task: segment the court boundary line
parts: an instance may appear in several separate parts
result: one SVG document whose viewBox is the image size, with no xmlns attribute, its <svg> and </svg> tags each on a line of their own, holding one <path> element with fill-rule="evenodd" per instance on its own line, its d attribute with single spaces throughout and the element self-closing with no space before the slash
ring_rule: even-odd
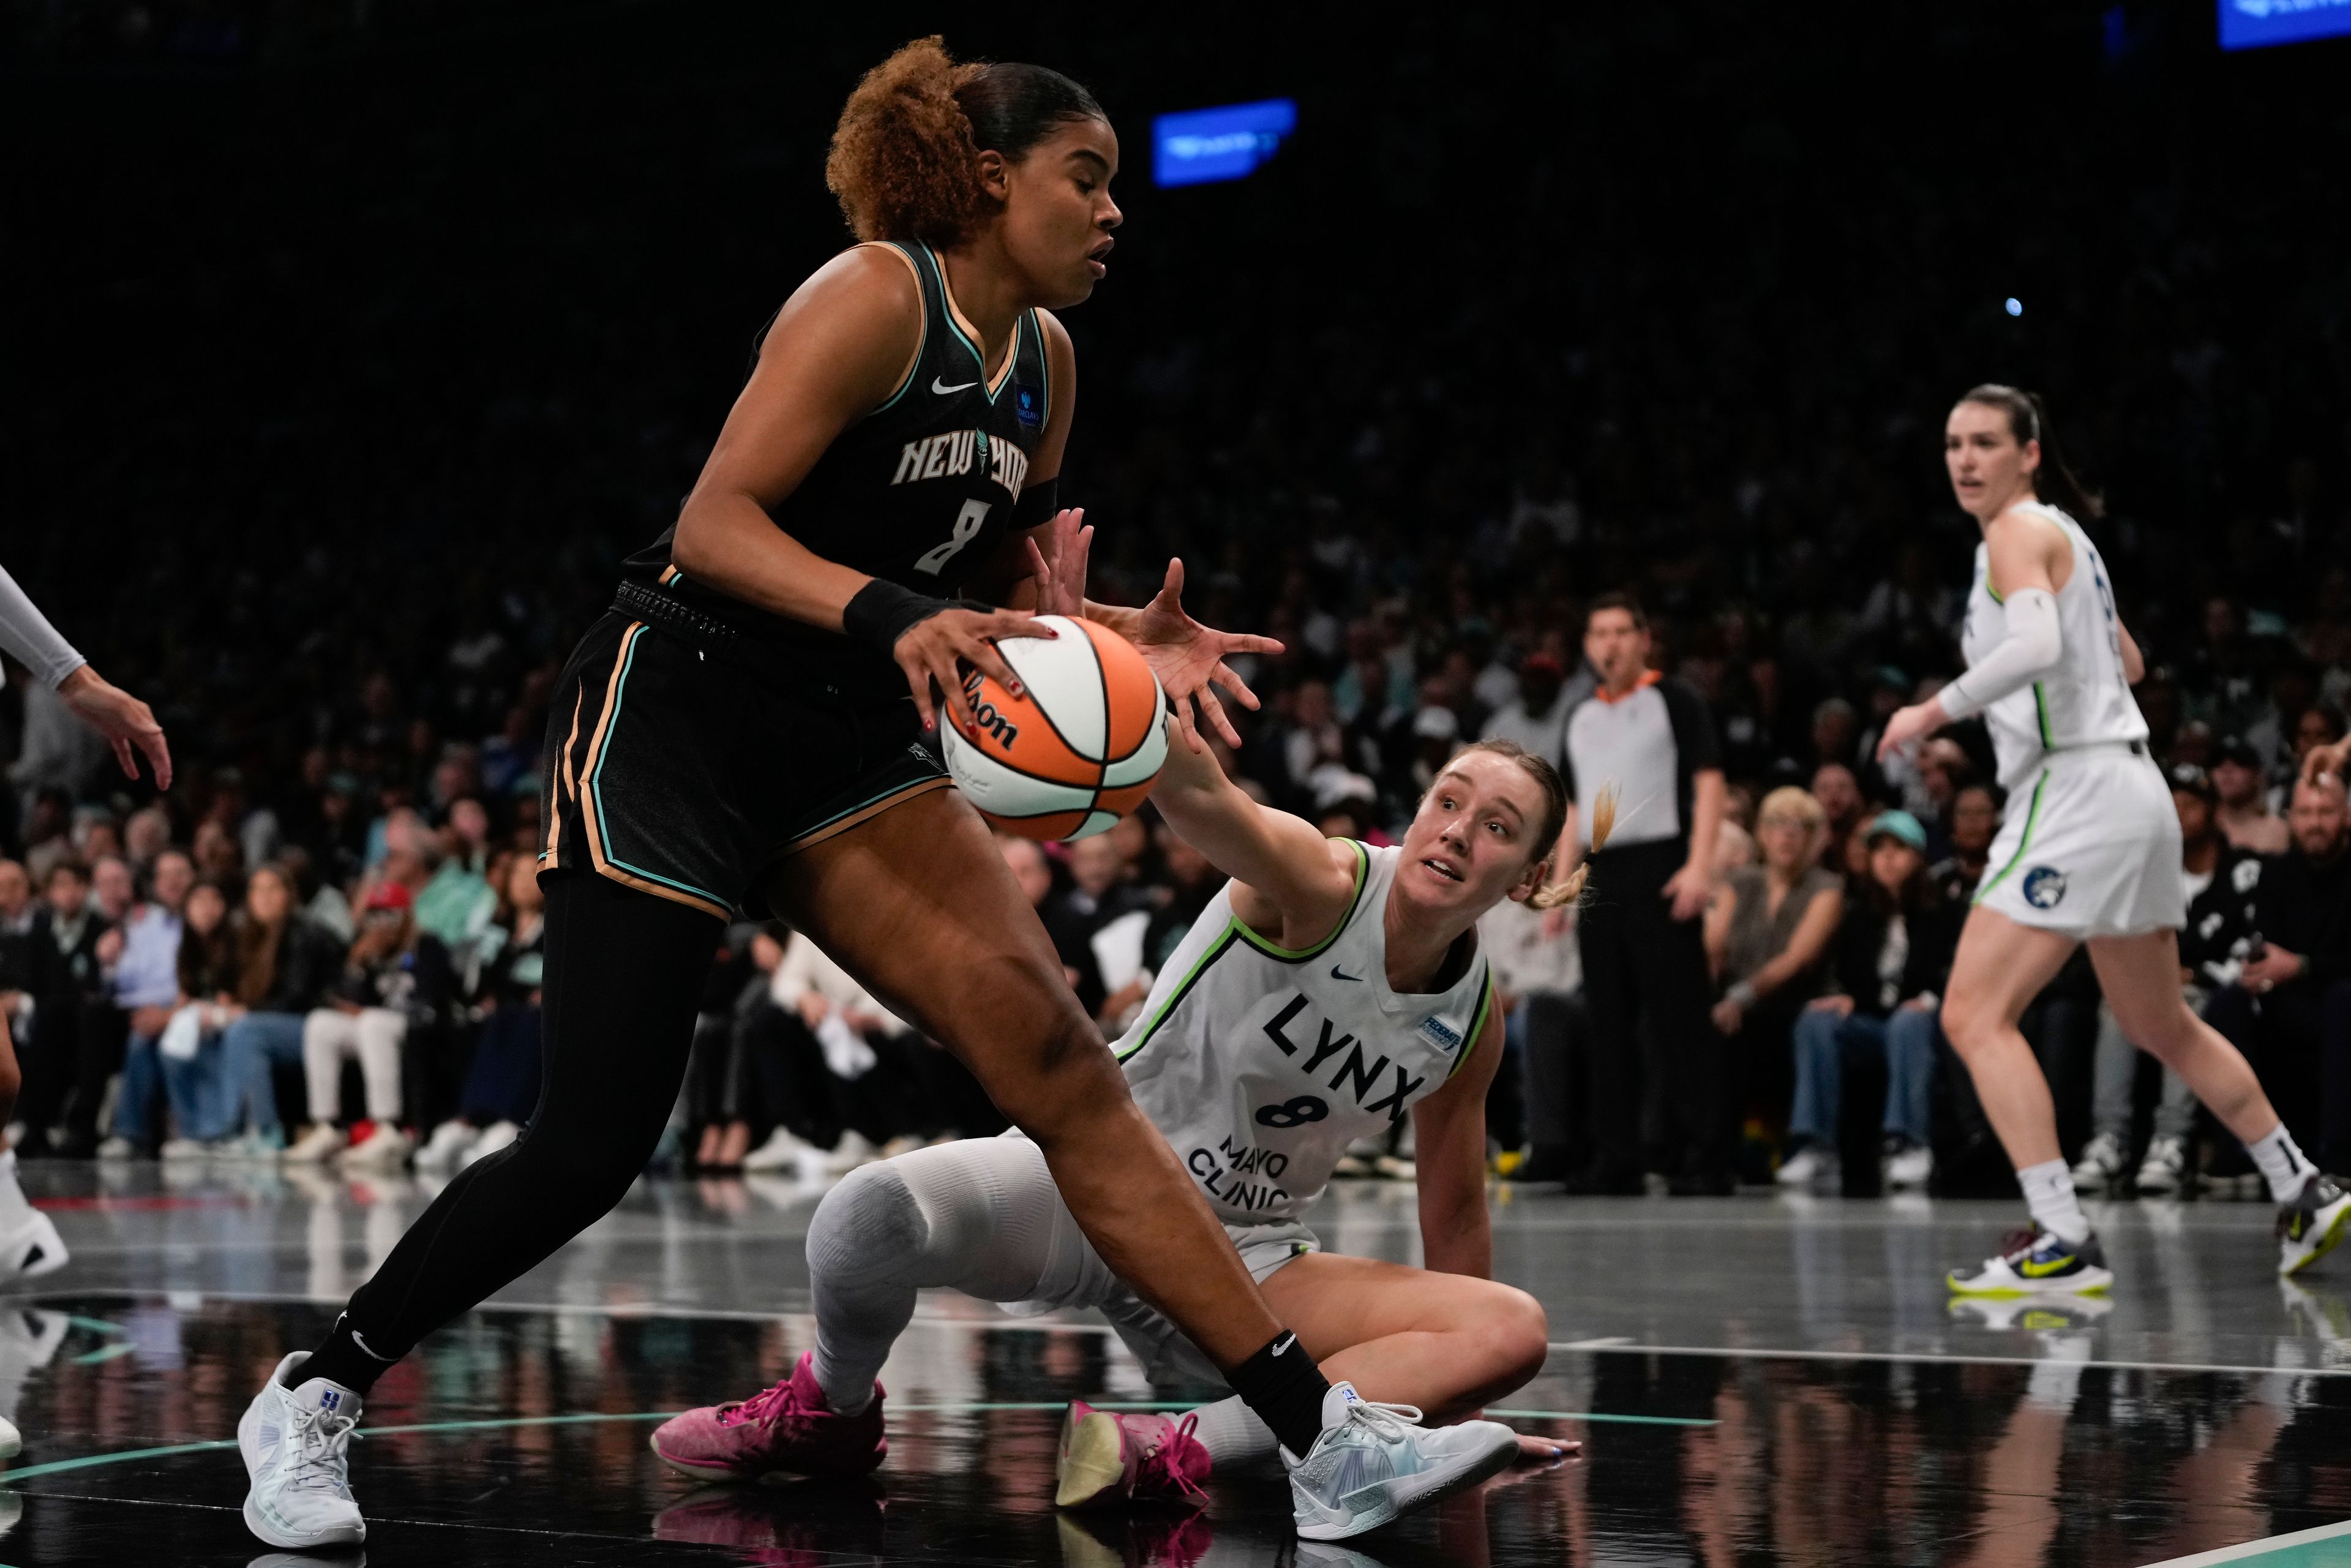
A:
<svg viewBox="0 0 2351 1568">
<path fill-rule="evenodd" d="M 2146 1568 L 2210 1568 L 2219 1564 L 2254 1560 L 2275 1553 L 2351 1535 L 2351 1519 L 2337 1522 L 2149 1564 Z"/>
<path fill-rule="evenodd" d="M 2289 1366 L 2158 1362 L 1923 1352 L 1855 1351 L 1641 1344 L 1629 1342 L 1624 1335 L 1548 1343 L 1549 1351 L 1590 1354 L 1698 1355 L 1737 1359 L 2003 1365 L 2269 1376 L 2351 1377 L 2351 1367 Z"/>
<path fill-rule="evenodd" d="M 412 1436 L 672 1419 L 682 1411 L 580 1412 L 540 1416 L 478 1418 L 357 1428 L 352 1435 L 356 1441 Z M 0 1489 L 43 1477 L 146 1459 L 237 1448 L 238 1439 L 225 1438 L 101 1452 L 0 1471 Z M 1525 1420 L 1553 1420 L 1708 1428 L 1720 1423 L 1712 1418 L 1531 1409 L 1492 1409 L 1488 1416 Z M 1048 1413 L 1066 1410 L 1069 1400 L 1014 1402 L 976 1401 L 897 1405 L 892 1414 L 972 1415 L 1000 1412 Z M 1102 1410 L 1158 1412 L 1198 1408 L 1198 1401 L 1095 1402 L 1092 1407 Z"/>
</svg>

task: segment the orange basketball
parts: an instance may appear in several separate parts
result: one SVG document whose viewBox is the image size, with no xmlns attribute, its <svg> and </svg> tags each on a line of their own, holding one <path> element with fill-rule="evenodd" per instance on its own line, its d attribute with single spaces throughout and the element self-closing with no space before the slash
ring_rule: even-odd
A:
<svg viewBox="0 0 2351 1568">
<path fill-rule="evenodd" d="M 1025 685 L 1025 695 L 1011 697 L 997 681 L 972 671 L 964 684 L 978 726 L 972 735 L 944 727 L 946 761 L 958 787 L 994 825 L 1038 841 L 1076 839 L 1104 831 L 1134 810 L 1148 794 L 1165 758 L 1165 695 L 1144 657 L 1121 634 L 1092 621 L 1046 615 L 1039 618 L 1060 632 L 1054 639 L 1008 638 L 997 647 Z"/>
</svg>

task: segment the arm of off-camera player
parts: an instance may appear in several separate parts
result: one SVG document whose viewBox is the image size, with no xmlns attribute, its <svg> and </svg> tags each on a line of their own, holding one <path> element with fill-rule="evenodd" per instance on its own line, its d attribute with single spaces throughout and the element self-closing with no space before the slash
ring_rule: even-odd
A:
<svg viewBox="0 0 2351 1568">
<path fill-rule="evenodd" d="M 1490 1007 L 1476 1039 L 1464 1048 L 1470 1053 L 1447 1082 L 1413 1107 L 1419 1214 L 1426 1267 L 1434 1271 L 1491 1278 L 1491 1237 L 1485 1186 L 1487 1136 L 1485 1103 L 1504 1051 L 1503 1019 L 1499 1007 Z"/>
<path fill-rule="evenodd" d="M 902 256 L 870 245 L 847 250 L 818 270 L 788 299 L 763 341 L 758 364 L 730 413 L 679 517 L 673 545 L 673 562 L 687 576 L 759 608 L 829 630 L 841 631 L 843 607 L 871 580 L 866 574 L 820 557 L 775 525 L 770 510 L 794 491 L 838 434 L 892 394 L 921 350 L 921 304 L 917 283 Z"/>
<path fill-rule="evenodd" d="M 2071 546 L 2064 534 L 2040 517 L 2011 511 L 1997 517 L 1986 528 L 1989 585 L 2005 610 L 2005 634 L 1985 657 L 1952 681 L 1932 700 L 1948 720 L 1970 716 L 2025 686 L 2055 665 L 2062 654 L 2062 638 L 2055 601 L 2053 570 L 2062 549 L 2070 562 Z"/>
<path fill-rule="evenodd" d="M 1328 840 L 1302 818 L 1258 803 L 1226 777 L 1212 750 L 1193 751 L 1171 727 L 1166 760 L 1151 797 L 1172 831 L 1237 883 L 1232 893 L 1237 915 L 1267 936 L 1287 931 L 1292 946 L 1311 946 L 1343 915 L 1354 893 L 1356 852 L 1343 841 Z"/>
</svg>

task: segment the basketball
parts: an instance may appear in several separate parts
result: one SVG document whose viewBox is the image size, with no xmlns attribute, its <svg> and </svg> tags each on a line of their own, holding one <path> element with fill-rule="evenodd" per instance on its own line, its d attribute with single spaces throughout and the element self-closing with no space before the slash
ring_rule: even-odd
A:
<svg viewBox="0 0 2351 1568">
<path fill-rule="evenodd" d="M 1166 757 L 1164 692 L 1142 655 L 1118 632 L 1093 622 L 1050 615 L 1038 618 L 1059 632 L 1057 638 L 1008 638 L 997 647 L 1027 687 L 1024 696 L 1011 696 L 997 681 L 972 671 L 965 685 L 977 722 L 976 733 L 965 736 L 951 724 L 944 727 L 946 761 L 958 787 L 993 825 L 1037 841 L 1078 839 L 1104 831 L 1137 807 L 1149 792 Z"/>
</svg>

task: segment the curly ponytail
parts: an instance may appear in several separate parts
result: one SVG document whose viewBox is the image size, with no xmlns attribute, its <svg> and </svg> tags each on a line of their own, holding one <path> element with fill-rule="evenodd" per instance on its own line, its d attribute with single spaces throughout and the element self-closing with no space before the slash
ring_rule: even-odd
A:
<svg viewBox="0 0 2351 1568">
<path fill-rule="evenodd" d="M 1105 117 L 1098 102 L 1084 87 L 1047 68 L 1016 63 L 961 63 L 952 60 L 938 35 L 911 41 L 864 75 L 844 106 L 826 163 L 826 181 L 859 240 L 913 239 L 941 247 L 958 243 L 998 207 L 980 184 L 977 160 L 982 149 L 1016 162 L 1061 123 Z"/>
</svg>

